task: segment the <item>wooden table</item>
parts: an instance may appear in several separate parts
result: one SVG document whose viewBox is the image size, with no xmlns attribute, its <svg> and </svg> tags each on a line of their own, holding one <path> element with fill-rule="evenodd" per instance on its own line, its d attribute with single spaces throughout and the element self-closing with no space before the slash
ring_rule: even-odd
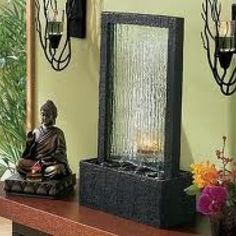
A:
<svg viewBox="0 0 236 236">
<path fill-rule="evenodd" d="M 133 236 L 201 236 L 206 236 L 210 235 L 207 229 L 209 228 L 203 219 L 198 220 L 197 226 L 188 226 L 167 230 L 159 229 L 129 220 L 118 217 L 99 211 L 87 208 L 79 205 L 77 193 L 72 194 L 69 198 L 62 200 L 53 200 L 30 198 L 15 196 L 6 196 L 6 195 L 3 189 L 3 183 L 0 183 L 0 216 L 4 217 L 13 221 L 13 235 L 35 235 L 78 236 L 103 236 L 110 235 Z"/>
</svg>

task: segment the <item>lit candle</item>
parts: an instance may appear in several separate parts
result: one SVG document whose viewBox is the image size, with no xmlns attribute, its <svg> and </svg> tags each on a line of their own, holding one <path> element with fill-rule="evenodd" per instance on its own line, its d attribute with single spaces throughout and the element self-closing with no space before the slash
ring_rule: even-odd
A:
<svg viewBox="0 0 236 236">
<path fill-rule="evenodd" d="M 64 10 L 62 11 L 62 15 L 60 10 L 60 14 L 59 16 L 59 12 L 56 7 L 52 12 L 48 13 L 48 19 L 49 19 L 47 23 L 47 30 L 50 42 L 50 46 L 54 49 L 57 49 L 59 45 L 63 33 L 64 19 Z"/>
<path fill-rule="evenodd" d="M 220 21 L 218 27 L 219 38 L 218 41 L 219 51 L 222 52 L 231 52 L 235 51 L 235 21 Z"/>
<path fill-rule="evenodd" d="M 160 148 L 157 143 L 150 140 L 145 140 L 145 141 L 138 144 L 137 153 L 140 154 L 150 156 L 154 155 L 156 152 L 160 152 Z"/>
</svg>

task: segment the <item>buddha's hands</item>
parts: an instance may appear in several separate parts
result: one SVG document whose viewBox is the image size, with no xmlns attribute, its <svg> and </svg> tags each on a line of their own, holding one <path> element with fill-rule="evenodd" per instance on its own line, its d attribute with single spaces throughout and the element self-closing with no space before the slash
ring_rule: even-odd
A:
<svg viewBox="0 0 236 236">
<path fill-rule="evenodd" d="M 33 149 L 34 151 L 35 145 L 35 134 L 31 131 L 27 134 L 26 139 L 26 146 L 24 152 L 22 154 L 21 158 L 26 159 L 30 159 L 34 160 Z"/>
<path fill-rule="evenodd" d="M 42 171 L 42 164 L 40 162 L 36 162 L 32 167 L 31 170 L 32 174 L 41 173 Z"/>
<path fill-rule="evenodd" d="M 31 131 L 27 134 L 26 141 L 27 144 L 30 143 L 34 142 L 35 138 L 35 134 Z"/>
</svg>

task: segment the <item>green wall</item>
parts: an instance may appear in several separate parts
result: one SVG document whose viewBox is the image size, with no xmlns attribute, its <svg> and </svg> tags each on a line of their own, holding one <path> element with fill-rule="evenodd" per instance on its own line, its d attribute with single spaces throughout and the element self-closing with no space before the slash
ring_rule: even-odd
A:
<svg viewBox="0 0 236 236">
<path fill-rule="evenodd" d="M 201 1 L 193 0 L 181 0 L 177 1 L 169 0 L 108 0 L 100 1 L 88 0 L 88 31 L 87 38 L 83 40 L 79 39 L 73 39 L 72 44 L 72 61 L 68 68 L 61 72 L 56 72 L 52 70 L 46 61 L 39 45 L 36 48 L 36 111 L 38 112 L 39 107 L 45 100 L 50 99 L 54 100 L 59 109 L 58 126 L 64 130 L 66 135 L 68 150 L 68 156 L 71 164 L 74 171 L 77 171 L 78 163 L 80 159 L 90 156 L 96 156 L 97 146 L 98 95 L 99 71 L 99 62 L 100 10 L 109 11 L 132 12 L 180 16 L 185 18 L 184 59 L 183 84 L 182 134 L 181 139 L 181 166 L 186 169 L 192 161 L 215 160 L 215 150 L 221 146 L 221 136 L 226 135 L 229 140 L 229 153 L 236 155 L 236 151 L 234 143 L 236 139 L 235 134 L 235 127 L 234 123 L 236 115 L 234 111 L 235 104 L 235 96 L 225 97 L 221 94 L 210 72 L 201 42 L 200 33 L 202 29 L 202 21 L 200 16 L 201 6 Z M 231 0 L 223 1 L 223 17 L 229 17 Z"/>
</svg>

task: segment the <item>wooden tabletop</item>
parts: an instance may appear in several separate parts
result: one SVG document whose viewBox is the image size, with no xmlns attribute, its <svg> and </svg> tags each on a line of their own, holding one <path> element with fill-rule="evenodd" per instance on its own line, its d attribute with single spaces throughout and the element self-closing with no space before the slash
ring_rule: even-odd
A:
<svg viewBox="0 0 236 236">
<path fill-rule="evenodd" d="M 3 189 L 3 183 L 0 183 L 0 216 L 4 217 L 18 223 L 52 235 L 61 236 L 104 236 L 109 235 L 132 236 L 206 236 L 210 235 L 207 231 L 208 227 L 205 220 L 198 220 L 197 226 L 188 226 L 167 230 L 159 229 L 129 220 L 128 220 L 99 211 L 87 208 L 79 205 L 77 192 L 66 199 L 62 200 L 53 200 L 30 198 L 15 196 L 6 196 L 6 195 Z"/>
</svg>

